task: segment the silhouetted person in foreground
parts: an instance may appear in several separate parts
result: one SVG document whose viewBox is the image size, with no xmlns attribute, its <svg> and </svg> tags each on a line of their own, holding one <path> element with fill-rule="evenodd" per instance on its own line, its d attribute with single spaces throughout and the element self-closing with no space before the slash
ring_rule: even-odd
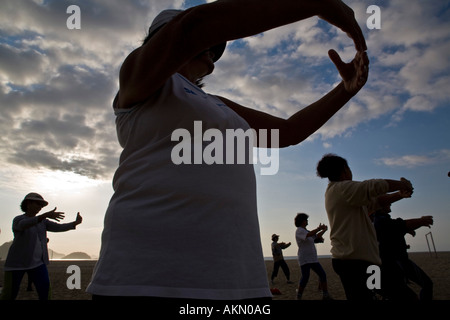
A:
<svg viewBox="0 0 450 320">
<path fill-rule="evenodd" d="M 366 84 L 369 64 L 364 37 L 351 9 L 339 0 L 316 1 L 304 0 L 227 0 L 208 3 L 185 10 L 165 10 L 156 16 L 142 45 L 129 54 L 121 66 L 118 92 L 113 102 L 118 138 L 123 150 L 113 183 L 114 192 L 106 212 L 100 256 L 87 290 L 96 299 L 126 296 L 229 300 L 271 298 L 262 249 L 257 211 L 256 180 L 252 160 L 242 164 L 222 164 L 230 158 L 247 158 L 244 154 L 236 155 L 233 148 L 227 148 L 226 130 L 245 132 L 253 128 L 257 134 L 262 130 L 279 132 L 279 144 L 275 143 L 276 139 L 257 139 L 257 147 L 286 147 L 300 143 L 316 131 L 347 103 Z M 206 93 L 201 87 L 202 79 L 213 72 L 216 63 L 224 52 L 227 41 L 253 36 L 265 31 L 312 17 L 317 15 L 344 31 L 353 39 L 357 51 L 351 63 L 344 63 L 336 51 L 330 49 L 329 54 L 343 81 L 322 98 L 285 119 L 241 105 L 226 98 Z M 223 142 L 213 164 L 197 159 L 193 159 L 184 151 L 185 162 L 174 161 L 173 152 L 178 145 L 175 141 L 195 139 L 186 144 L 202 153 L 213 143 L 199 142 L 194 125 L 199 120 L 206 135 L 208 129 L 220 130 Z M 178 159 L 181 153 L 174 152 Z"/>
</svg>

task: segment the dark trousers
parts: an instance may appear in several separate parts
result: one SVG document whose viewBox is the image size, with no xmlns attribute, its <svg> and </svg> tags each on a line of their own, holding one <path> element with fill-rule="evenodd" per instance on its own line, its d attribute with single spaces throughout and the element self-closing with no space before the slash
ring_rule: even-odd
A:
<svg viewBox="0 0 450 320">
<path fill-rule="evenodd" d="M 288 281 L 290 280 L 290 271 L 287 264 L 284 259 L 283 260 L 279 260 L 274 262 L 273 272 L 272 273 L 271 280 L 272 280 L 276 277 L 277 277 L 280 266 L 281 267 Z"/>
<path fill-rule="evenodd" d="M 367 272 L 367 268 L 372 264 L 366 261 L 360 260 L 352 260 L 332 259 L 332 265 L 334 270 L 339 276 L 345 292 L 347 300 L 352 300 L 367 301 L 374 300 L 374 293 L 367 286 L 367 280 L 369 276 Z"/>
<path fill-rule="evenodd" d="M 404 260 L 399 260 L 387 261 L 383 260 L 382 271 L 382 292 L 385 297 L 390 300 L 416 300 L 419 298 L 421 300 L 432 300 L 433 294 L 433 283 L 429 276 L 419 267 L 412 261 L 408 259 Z M 417 294 L 408 285 L 408 281 L 411 281 L 422 287 L 418 298 Z"/>
<path fill-rule="evenodd" d="M 23 270 L 5 271 L 5 280 L 4 287 L 2 293 L 1 300 L 15 300 L 18 294 L 20 287 L 21 282 L 25 273 L 27 273 L 29 278 L 35 286 L 36 290 L 38 294 L 39 300 L 48 300 L 49 298 L 50 284 L 48 272 L 46 265 L 42 263 L 42 265 L 33 269 Z"/>
<path fill-rule="evenodd" d="M 302 274 L 299 284 L 300 287 L 305 288 L 309 280 L 310 275 L 310 271 L 311 269 L 318 275 L 320 283 L 328 282 L 327 281 L 326 274 L 322 267 L 320 263 L 309 263 L 301 266 L 301 270 Z"/>
</svg>

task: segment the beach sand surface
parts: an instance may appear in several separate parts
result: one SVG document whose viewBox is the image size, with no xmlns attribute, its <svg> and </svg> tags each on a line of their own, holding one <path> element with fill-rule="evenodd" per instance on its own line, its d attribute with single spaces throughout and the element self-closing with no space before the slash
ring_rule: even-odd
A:
<svg viewBox="0 0 450 320">
<path fill-rule="evenodd" d="M 91 278 L 92 272 L 96 262 L 95 260 L 52 260 L 48 266 L 49 273 L 51 284 L 53 300 L 91 300 L 91 295 L 85 292 L 87 286 Z M 434 300 L 450 300 L 450 252 L 438 252 L 438 254 L 425 252 L 426 253 L 409 253 L 410 258 L 429 275 L 434 284 Z M 273 284 L 270 283 L 270 276 L 272 272 L 273 265 L 273 261 L 269 260 L 266 261 L 266 268 L 270 287 L 278 289 L 281 294 L 272 296 L 274 300 L 296 300 L 296 291 L 301 274 L 300 268 L 296 259 L 286 260 L 291 272 L 291 280 L 294 284 L 286 284 L 286 278 L 280 268 L 278 275 Z M 332 269 L 331 258 L 320 258 L 319 260 L 327 275 L 329 291 L 333 299 L 338 300 L 345 300 L 345 296 L 343 288 L 337 275 Z M 310 279 L 303 295 L 303 300 L 322 300 L 322 294 L 318 289 L 318 276 L 312 271 Z M 74 273 L 68 271 L 68 266 L 75 265 L 80 268 L 80 275 L 81 285 L 80 289 L 69 289 L 66 282 L 74 283 L 70 278 Z M 37 300 L 37 295 L 34 289 L 31 292 L 27 291 L 27 276 L 25 274 L 17 300 Z M 5 261 L 0 261 L 0 288 L 4 280 L 3 266 Z M 411 286 L 417 293 L 419 290 L 419 286 L 412 284 Z"/>
<path fill-rule="evenodd" d="M 409 254 L 409 258 L 417 264 L 432 279 L 434 287 L 434 291 L 433 300 L 450 300 L 450 252 L 439 252 L 430 254 L 429 252 L 415 252 Z M 295 300 L 298 283 L 301 277 L 301 272 L 297 259 L 286 260 L 291 272 L 291 280 L 294 284 L 287 284 L 284 274 L 280 268 L 278 275 L 273 284 L 270 283 L 271 288 L 277 288 L 281 293 L 281 295 L 274 295 L 273 300 Z M 328 288 L 331 297 L 335 300 L 346 300 L 344 291 L 338 275 L 333 271 L 331 258 L 322 258 L 318 260 L 327 274 Z M 302 300 L 322 300 L 322 292 L 318 290 L 319 277 L 311 270 L 310 278 L 303 295 Z M 269 279 L 273 268 L 273 261 L 266 261 L 266 267 Z M 409 286 L 418 294 L 421 288 L 413 283 Z"/>
</svg>

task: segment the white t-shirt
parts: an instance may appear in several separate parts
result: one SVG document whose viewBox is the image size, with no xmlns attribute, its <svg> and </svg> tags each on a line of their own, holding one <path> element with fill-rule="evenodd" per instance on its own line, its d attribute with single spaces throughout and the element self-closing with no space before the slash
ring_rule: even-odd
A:
<svg viewBox="0 0 450 320">
<path fill-rule="evenodd" d="M 296 240 L 298 247 L 298 261 L 300 266 L 306 264 L 311 263 L 315 263 L 319 262 L 318 260 L 317 253 L 314 241 L 316 237 L 314 234 L 314 236 L 306 237 L 309 231 L 302 227 L 298 227 L 296 231 Z"/>
<path fill-rule="evenodd" d="M 330 226 L 331 251 L 333 258 L 342 259 L 354 259 L 367 261 L 374 264 L 381 265 L 381 260 L 379 254 L 378 244 L 375 229 L 369 217 L 369 213 L 379 208 L 377 197 L 388 192 L 388 183 L 382 179 L 372 179 L 359 182 L 349 180 L 329 183 L 325 195 L 325 205 Z"/>
<path fill-rule="evenodd" d="M 87 291 L 96 295 L 149 296 L 206 299 L 241 299 L 271 296 L 262 251 L 256 205 L 256 181 L 252 164 L 173 164 L 171 157 L 172 149 L 181 141 L 171 141 L 171 136 L 175 129 L 186 128 L 194 137 L 194 121 L 202 121 L 203 132 L 211 127 L 221 130 L 241 128 L 246 131 L 249 127 L 247 122 L 217 98 L 207 94 L 179 74 L 174 74 L 159 92 L 143 103 L 126 110 L 115 109 L 118 138 L 124 149 L 113 181 L 114 193 L 106 213 L 99 261 L 95 267 L 93 277 Z M 211 142 L 202 142 L 204 148 Z"/>
</svg>

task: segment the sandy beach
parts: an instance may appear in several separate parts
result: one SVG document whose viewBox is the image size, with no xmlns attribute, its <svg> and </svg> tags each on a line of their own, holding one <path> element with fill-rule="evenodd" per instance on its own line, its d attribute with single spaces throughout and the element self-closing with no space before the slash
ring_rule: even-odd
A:
<svg viewBox="0 0 450 320">
<path fill-rule="evenodd" d="M 434 300 L 450 300 L 450 252 L 444 252 L 432 253 L 424 252 L 422 253 L 409 253 L 409 258 L 425 271 L 432 280 L 434 285 Z M 281 293 L 281 295 L 274 295 L 273 300 L 296 300 L 296 290 L 301 273 L 297 260 L 286 260 L 291 272 L 291 279 L 295 284 L 287 284 L 283 272 L 280 270 L 274 284 L 271 284 L 271 288 L 277 288 Z M 328 287 L 330 294 L 334 300 L 345 300 L 345 293 L 339 278 L 332 268 L 331 258 L 323 258 L 319 260 L 327 275 Z M 303 295 L 302 300 L 322 300 L 322 294 L 318 289 L 318 277 L 312 270 L 310 279 Z M 273 262 L 267 260 L 266 266 L 269 277 L 272 271 Z M 410 287 L 419 293 L 419 287 L 413 283 Z"/>
<path fill-rule="evenodd" d="M 52 300 L 91 300 L 91 295 L 84 292 L 89 282 L 96 261 L 92 260 L 72 260 L 68 261 L 60 260 L 52 260 L 48 266 L 52 290 Z M 434 282 L 434 300 L 450 300 L 450 252 L 438 252 L 437 255 L 426 252 L 427 253 L 410 253 L 410 258 L 424 270 Z M 282 294 L 273 296 L 273 300 L 295 300 L 296 296 L 295 290 L 301 275 L 300 268 L 296 259 L 287 260 L 291 273 L 291 280 L 295 283 L 291 284 L 287 284 L 284 275 L 280 269 L 278 276 L 270 288 L 277 288 Z M 329 291 L 334 300 L 345 300 L 344 292 L 338 277 L 333 270 L 331 264 L 331 258 L 321 258 L 320 262 L 327 274 L 328 280 Z M 310 280 L 303 296 L 303 300 L 321 300 L 322 296 L 318 289 L 318 279 L 315 273 L 311 272 Z M 77 265 L 81 271 L 81 289 L 68 289 L 66 282 L 72 273 L 67 273 L 67 268 L 71 265 Z M 27 292 L 27 277 L 25 275 L 17 300 L 37 300 L 37 295 L 35 291 Z M 265 262 L 269 281 L 272 270 L 273 262 L 269 260 Z M 2 286 L 4 279 L 3 269 L 4 261 L 0 261 L 0 286 Z M 418 287 L 413 285 L 414 290 L 418 290 Z"/>
</svg>

